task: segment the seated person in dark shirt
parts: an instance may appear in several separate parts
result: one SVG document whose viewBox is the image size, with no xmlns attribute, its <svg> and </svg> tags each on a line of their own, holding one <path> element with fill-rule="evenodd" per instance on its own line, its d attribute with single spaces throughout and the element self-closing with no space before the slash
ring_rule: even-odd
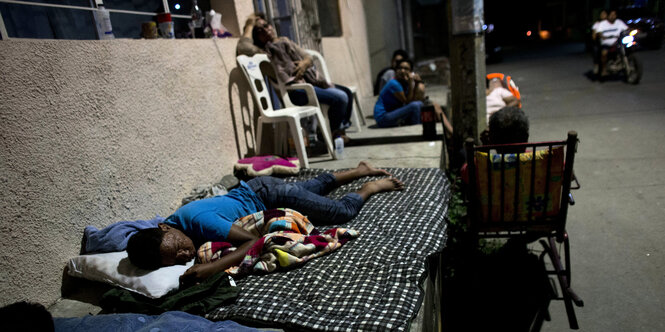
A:
<svg viewBox="0 0 665 332">
<path fill-rule="evenodd" d="M 21 301 L 0 308 L 0 322 L 2 322 L 2 331 L 35 331 L 46 332 L 55 330 L 54 322 L 51 314 L 43 305 L 31 302 Z"/>
<path fill-rule="evenodd" d="M 266 209 L 283 208 L 291 208 L 305 214 L 314 225 L 337 224 L 345 223 L 356 216 L 367 199 L 377 193 L 403 189 L 403 183 L 393 177 L 386 178 L 365 183 L 358 191 L 347 194 L 339 200 L 330 199 L 324 196 L 337 187 L 365 176 L 391 176 L 387 171 L 375 168 L 365 162 L 360 162 L 356 168 L 341 172 L 322 174 L 311 180 L 293 183 L 287 183 L 280 179 L 265 176 L 242 182 L 238 188 L 232 190 L 226 195 L 217 196 L 192 202 L 183 206 L 156 228 L 145 229 L 138 232 L 128 240 L 127 250 L 130 261 L 138 267 L 146 269 L 156 269 L 160 267 L 186 263 L 195 257 L 198 246 L 208 241 L 218 241 L 222 240 L 232 243 L 238 249 L 211 263 L 197 264 L 188 269 L 180 278 L 181 283 L 188 284 L 202 281 L 217 273 L 239 264 L 258 238 L 232 222 L 237 219 Z"/>
<path fill-rule="evenodd" d="M 528 142 L 529 136 L 529 122 L 527 117 L 523 110 L 515 106 L 506 106 L 491 115 L 489 119 L 489 128 L 481 133 L 481 140 L 484 145 L 496 145 L 509 144 L 524 143 Z M 500 152 L 511 153 L 520 153 L 524 151 L 523 149 L 520 151 L 510 151 L 503 150 Z"/>
<path fill-rule="evenodd" d="M 506 106 L 491 115 L 489 121 L 489 128 L 481 132 L 480 139 L 483 145 L 497 145 L 523 143 L 528 142 L 529 136 L 529 122 L 527 116 L 521 108 L 514 106 Z M 495 149 L 500 153 L 522 153 L 525 151 L 524 147 L 505 147 Z M 464 163 L 460 169 L 462 179 L 464 183 L 468 183 L 468 174 L 467 163 Z M 461 152 L 466 157 L 466 150 L 462 149 Z"/>
</svg>

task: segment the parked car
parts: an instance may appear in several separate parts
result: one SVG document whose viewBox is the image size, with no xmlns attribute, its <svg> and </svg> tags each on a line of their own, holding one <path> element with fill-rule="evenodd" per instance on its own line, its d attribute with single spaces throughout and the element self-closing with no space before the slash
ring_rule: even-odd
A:
<svg viewBox="0 0 665 332">
<path fill-rule="evenodd" d="M 618 17 L 622 20 L 629 26 L 630 30 L 637 30 L 634 36 L 637 43 L 637 45 L 654 49 L 659 49 L 662 45 L 665 32 L 665 27 L 662 20 L 658 18 L 647 9 L 643 7 L 631 6 L 622 8 L 617 11 Z"/>
</svg>

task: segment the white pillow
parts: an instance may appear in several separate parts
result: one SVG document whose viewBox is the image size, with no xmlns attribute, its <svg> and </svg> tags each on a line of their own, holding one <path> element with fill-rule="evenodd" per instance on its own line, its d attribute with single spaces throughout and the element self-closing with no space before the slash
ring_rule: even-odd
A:
<svg viewBox="0 0 665 332">
<path fill-rule="evenodd" d="M 108 283 L 146 296 L 152 298 L 158 298 L 179 287 L 179 277 L 190 267 L 194 264 L 194 259 L 185 265 L 176 265 L 162 268 L 155 270 L 146 270 L 135 267 L 128 259 L 126 250 L 121 252 L 116 252 L 86 255 L 78 256 L 70 259 L 68 266 L 68 274 L 72 276 Z"/>
</svg>

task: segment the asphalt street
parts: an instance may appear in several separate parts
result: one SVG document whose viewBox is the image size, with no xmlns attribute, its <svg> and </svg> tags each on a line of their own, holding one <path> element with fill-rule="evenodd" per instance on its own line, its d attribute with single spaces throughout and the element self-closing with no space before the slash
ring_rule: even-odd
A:
<svg viewBox="0 0 665 332">
<path fill-rule="evenodd" d="M 583 74 L 591 68 L 591 59 L 581 44 L 567 44 L 522 50 L 514 49 L 507 53 L 503 62 L 486 67 L 488 72 L 503 72 L 511 75 L 519 86 L 525 110 L 530 120 L 530 141 L 563 140 L 569 130 L 578 131 L 580 141 L 574 168 L 583 188 L 573 193 L 577 204 L 569 209 L 568 228 L 571 243 L 572 287 L 584 301 L 585 307 L 576 309 L 581 331 L 665 331 L 665 252 L 663 242 L 665 231 L 665 127 L 665 50 L 636 52 L 644 67 L 644 75 L 639 85 L 630 85 L 618 80 L 601 83 L 591 81 Z M 551 321 L 544 324 L 542 331 L 564 331 L 569 329 L 563 304 L 556 300 L 550 304 Z"/>
</svg>

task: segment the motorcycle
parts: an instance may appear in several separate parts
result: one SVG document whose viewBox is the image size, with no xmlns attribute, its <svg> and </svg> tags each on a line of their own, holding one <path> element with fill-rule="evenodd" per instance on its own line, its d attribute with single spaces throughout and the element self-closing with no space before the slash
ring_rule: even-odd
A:
<svg viewBox="0 0 665 332">
<path fill-rule="evenodd" d="M 608 55 L 608 59 L 605 66 L 608 74 L 613 75 L 623 75 L 626 82 L 630 84 L 638 84 L 642 76 L 643 70 L 641 61 L 632 52 L 638 46 L 634 36 L 639 32 L 636 30 L 622 32 L 617 41 L 616 45 L 609 50 Z"/>
</svg>

